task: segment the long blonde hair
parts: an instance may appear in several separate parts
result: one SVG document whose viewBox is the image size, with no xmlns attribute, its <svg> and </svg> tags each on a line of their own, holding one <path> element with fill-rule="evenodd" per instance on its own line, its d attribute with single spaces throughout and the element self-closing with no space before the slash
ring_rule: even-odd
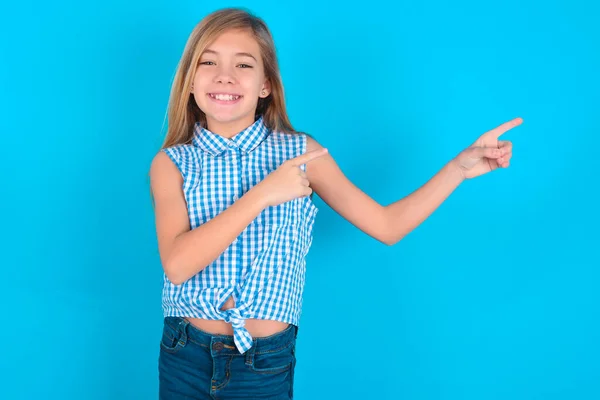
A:
<svg viewBox="0 0 600 400">
<path fill-rule="evenodd" d="M 271 87 L 271 94 L 266 98 L 259 98 L 255 117 L 262 116 L 266 127 L 272 130 L 289 133 L 296 133 L 289 120 L 285 106 L 284 91 L 279 69 L 274 42 L 270 31 L 263 20 L 240 8 L 225 8 L 214 12 L 208 15 L 196 25 L 189 37 L 178 65 L 171 89 L 168 107 L 168 129 L 162 148 L 166 148 L 178 144 L 189 143 L 193 136 L 193 129 L 196 122 L 200 123 L 203 127 L 207 127 L 206 115 L 201 111 L 189 89 L 194 79 L 194 75 L 201 55 L 210 44 L 221 34 L 227 30 L 234 29 L 247 29 L 252 33 L 259 46 L 264 66 L 265 77 L 269 80 Z"/>
</svg>

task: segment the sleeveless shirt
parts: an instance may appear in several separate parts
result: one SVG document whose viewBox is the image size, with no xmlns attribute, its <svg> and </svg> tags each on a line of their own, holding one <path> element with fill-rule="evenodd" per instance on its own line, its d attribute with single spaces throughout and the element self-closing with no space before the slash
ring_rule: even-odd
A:
<svg viewBox="0 0 600 400">
<path fill-rule="evenodd" d="M 216 259 L 197 274 L 180 285 L 173 285 L 164 273 L 162 303 L 164 316 L 191 317 L 225 321 L 232 324 L 236 346 L 244 354 L 252 345 L 252 337 L 244 327 L 246 318 L 266 319 L 299 325 L 305 279 L 305 258 L 311 245 L 313 224 L 318 210 L 310 196 L 297 198 L 279 205 L 266 207 Z M 305 153 L 307 136 L 301 132 L 292 134 L 275 132 L 267 128 L 261 116 L 250 126 L 228 139 L 203 128 L 199 123 L 195 124 L 191 143 L 162 149 L 177 167 L 183 178 L 182 188 L 187 205 L 190 228 L 195 229 L 221 213 L 287 160 Z M 226 310 L 220 309 L 231 295 L 236 307 Z M 300 167 L 305 172 L 306 165 Z M 200 246 L 198 252 L 204 251 Z"/>
</svg>

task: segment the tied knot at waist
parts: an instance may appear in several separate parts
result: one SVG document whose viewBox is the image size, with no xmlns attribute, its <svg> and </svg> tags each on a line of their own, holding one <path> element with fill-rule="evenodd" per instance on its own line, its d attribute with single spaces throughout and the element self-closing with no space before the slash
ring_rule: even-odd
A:
<svg viewBox="0 0 600 400">
<path fill-rule="evenodd" d="M 245 327 L 245 320 L 241 315 L 240 310 L 236 308 L 231 308 L 233 309 L 228 309 L 224 311 L 224 318 L 225 322 L 230 323 L 234 329 L 241 329 Z"/>
<path fill-rule="evenodd" d="M 224 320 L 232 325 L 234 335 L 234 341 L 236 346 L 241 354 L 243 354 L 252 347 L 253 343 L 253 338 L 245 327 L 245 319 L 241 315 L 240 310 L 236 308 L 232 308 L 223 311 L 224 315 Z"/>
</svg>

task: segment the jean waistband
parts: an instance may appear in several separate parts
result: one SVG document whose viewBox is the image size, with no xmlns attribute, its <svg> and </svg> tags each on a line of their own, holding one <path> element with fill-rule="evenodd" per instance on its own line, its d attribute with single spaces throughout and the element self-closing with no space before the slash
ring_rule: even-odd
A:
<svg viewBox="0 0 600 400">
<path fill-rule="evenodd" d="M 240 354 L 235 344 L 233 335 L 213 334 L 202 330 L 194 326 L 186 319 L 181 317 L 168 316 L 164 318 L 164 323 L 184 336 L 187 340 L 191 340 L 201 345 L 204 345 L 213 350 L 218 352 L 223 355 L 229 355 Z M 289 327 L 282 331 L 266 337 L 253 338 L 252 353 L 265 353 L 279 350 L 295 342 L 298 328 L 290 323 Z"/>
</svg>

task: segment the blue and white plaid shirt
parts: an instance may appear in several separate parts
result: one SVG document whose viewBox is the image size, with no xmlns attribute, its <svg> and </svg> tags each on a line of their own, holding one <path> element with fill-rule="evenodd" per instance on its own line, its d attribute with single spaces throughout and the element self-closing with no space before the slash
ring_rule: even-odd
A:
<svg viewBox="0 0 600 400">
<path fill-rule="evenodd" d="M 164 275 L 163 298 L 163 312 L 165 316 L 195 317 L 213 320 L 223 320 L 232 324 L 236 346 L 244 354 L 252 345 L 252 337 L 244 327 L 245 320 L 250 318 L 276 320 L 298 326 L 301 310 L 305 276 L 305 259 L 312 242 L 312 228 L 318 210 L 310 197 L 301 197 L 279 205 L 265 208 L 217 259 L 196 275 L 180 285 L 174 285 Z M 306 153 L 306 135 L 274 132 L 265 127 L 262 117 L 253 124 L 230 139 L 214 134 L 196 123 L 191 144 L 177 145 L 163 150 L 177 166 L 183 177 L 183 189 L 188 210 L 190 226 L 193 229 L 212 219 L 231 205 L 286 160 Z M 235 309 L 220 310 L 231 295 L 235 301 Z"/>
</svg>

